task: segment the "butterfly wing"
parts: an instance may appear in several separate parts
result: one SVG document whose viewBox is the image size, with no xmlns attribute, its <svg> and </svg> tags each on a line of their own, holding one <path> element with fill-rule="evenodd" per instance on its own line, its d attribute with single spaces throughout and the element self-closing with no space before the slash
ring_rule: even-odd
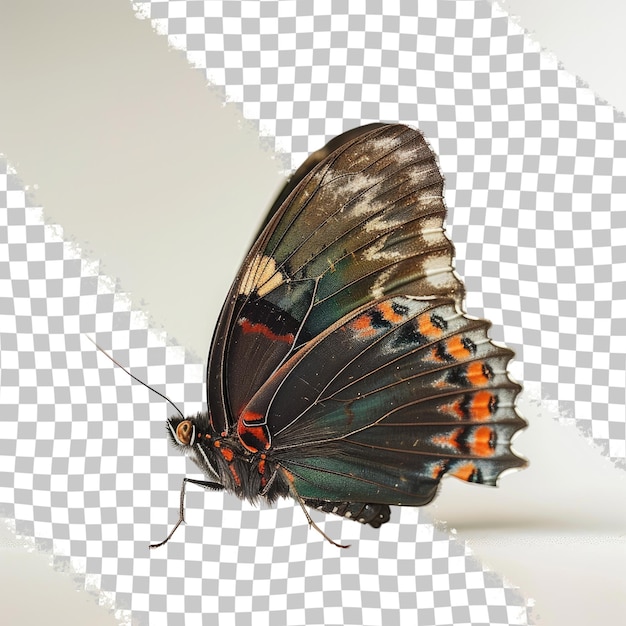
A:
<svg viewBox="0 0 626 626">
<path fill-rule="evenodd" d="M 243 439 L 264 424 L 269 432 L 272 459 L 278 463 L 300 496 L 306 500 L 413 505 L 424 505 L 434 497 L 440 480 L 446 473 L 467 481 L 493 485 L 504 470 L 526 464 L 510 448 L 512 435 L 527 424 L 515 411 L 515 399 L 521 387 L 507 375 L 507 365 L 513 354 L 509 349 L 492 344 L 487 335 L 489 322 L 464 316 L 454 300 L 395 296 L 364 305 L 322 333 L 286 363 L 263 385 L 243 412 L 238 429 Z"/>
<path fill-rule="evenodd" d="M 355 309 L 370 302 L 393 294 L 452 296 L 460 305 L 464 288 L 452 269 L 453 247 L 444 232 L 443 181 L 433 153 L 420 132 L 401 125 L 376 125 L 338 138 L 320 161 L 305 166 L 294 182 L 287 185 L 288 197 L 272 209 L 270 219 L 248 254 L 223 307 L 210 352 L 207 373 L 208 401 L 213 428 L 219 432 L 233 427 L 245 406 L 277 368 L 307 343 Z"/>
<path fill-rule="evenodd" d="M 299 183 L 320 163 L 327 157 L 342 146 L 378 128 L 381 128 L 388 125 L 383 123 L 373 123 L 349 130 L 332 139 L 322 148 L 312 153 L 292 175 L 278 195 L 260 227 L 254 240 L 255 241 L 259 238 L 265 227 Z"/>
</svg>

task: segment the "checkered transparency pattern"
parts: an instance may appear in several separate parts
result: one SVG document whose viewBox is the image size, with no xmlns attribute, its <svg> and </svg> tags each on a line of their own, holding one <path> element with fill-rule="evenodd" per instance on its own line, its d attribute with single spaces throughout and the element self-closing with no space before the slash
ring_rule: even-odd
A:
<svg viewBox="0 0 626 626">
<path fill-rule="evenodd" d="M 457 249 L 457 269 L 466 282 L 468 312 L 494 321 L 493 336 L 517 350 L 512 372 L 520 380 L 541 382 L 544 396 L 559 401 L 563 417 L 572 420 L 619 466 L 626 469 L 626 325 L 623 313 L 626 302 L 626 124 L 608 104 L 600 102 L 493 5 L 485 1 L 335 1 L 159 1 L 133 3 L 139 15 L 151 19 L 156 28 L 216 85 L 223 87 L 229 100 L 239 104 L 245 117 L 258 123 L 262 133 L 275 138 L 275 149 L 290 154 L 294 168 L 312 151 L 343 130 L 372 121 L 399 121 L 420 127 L 438 154 L 447 185 L 448 227 Z"/>
<path fill-rule="evenodd" d="M 186 503 L 187 523 L 168 546 L 149 552 L 148 543 L 164 538 L 176 517 L 181 478 L 186 472 L 185 459 L 169 453 L 163 424 L 169 410 L 161 399 L 134 382 L 93 347 L 88 335 L 123 364 L 132 364 L 133 374 L 175 398 L 184 398 L 183 410 L 190 414 L 202 408 L 202 364 L 192 362 L 181 348 L 167 344 L 166 338 L 149 330 L 146 318 L 130 308 L 129 299 L 71 244 L 64 241 L 62 230 L 43 223 L 41 208 L 33 206 L 18 179 L 0 159 L 0 417 L 3 435 L 0 445 L 0 516 L 15 520 L 16 533 L 32 537 L 39 548 L 52 553 L 55 567 L 72 572 L 77 583 L 101 594 L 100 601 L 113 606 L 122 623 L 189 626 L 219 619 L 219 624 L 392 624 L 528 625 L 528 603 L 519 592 L 482 567 L 461 544 L 429 523 L 422 512 L 414 509 L 394 510 L 394 520 L 378 530 L 312 513 L 331 537 L 353 546 L 345 551 L 332 546 L 308 527 L 304 515 L 292 501 L 282 501 L 274 508 L 261 511 L 228 495 L 189 488 Z"/>
<path fill-rule="evenodd" d="M 578 83 L 486 1 L 419 2 L 402 1 L 332 2 L 285 1 L 207 2 L 141 2 L 135 6 L 225 92 L 296 165 L 313 149 L 343 130 L 374 120 L 402 121 L 420 127 L 438 153 L 446 180 L 450 232 L 457 246 L 457 267 L 468 288 L 468 311 L 494 321 L 493 335 L 517 350 L 514 374 L 521 380 L 542 381 L 544 391 L 619 464 L 626 467 L 624 322 L 626 251 L 626 132 L 623 120 Z M 151 624 L 194 624 L 219 614 L 223 624 L 265 623 L 350 624 L 405 623 L 434 624 L 528 624 L 526 601 L 502 581 L 475 562 L 463 547 L 428 524 L 421 512 L 405 509 L 380 531 L 328 519 L 323 527 L 334 538 L 354 544 L 350 551 L 337 551 L 308 530 L 300 512 L 289 501 L 259 512 L 223 494 L 189 492 L 184 539 L 148 554 L 147 541 L 161 539 L 174 518 L 184 459 L 169 453 L 162 425 L 168 408 L 95 351 L 83 334 L 90 334 L 137 375 L 185 400 L 185 413 L 197 411 L 202 400 L 202 366 L 147 329 L 145 319 L 131 311 L 125 297 L 50 226 L 44 226 L 15 177 L 0 172 L 0 193 L 6 193 L 6 209 L 0 208 L 0 413 L 3 426 L 0 496 L 1 514 L 16 519 L 16 529 L 53 551 L 60 567 L 69 566 L 113 599 L 124 617 Z"/>
</svg>

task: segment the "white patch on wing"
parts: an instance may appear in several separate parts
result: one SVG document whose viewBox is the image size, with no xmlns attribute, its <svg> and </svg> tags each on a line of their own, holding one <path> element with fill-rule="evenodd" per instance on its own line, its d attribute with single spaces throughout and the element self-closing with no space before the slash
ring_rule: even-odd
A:
<svg viewBox="0 0 626 626">
<path fill-rule="evenodd" d="M 442 219 L 438 217 L 433 217 L 424 219 L 420 225 L 420 234 L 426 243 L 436 243 L 445 239 L 443 224 Z"/>
<path fill-rule="evenodd" d="M 367 191 L 376 184 L 378 177 L 368 176 L 361 174 L 354 174 L 341 180 L 340 187 L 337 188 L 337 201 L 342 203 L 340 214 L 347 209 L 350 214 L 359 217 L 366 216 L 380 211 L 383 207 L 382 203 L 372 200 L 371 193 Z"/>
<path fill-rule="evenodd" d="M 285 279 L 282 273 L 277 270 L 276 262 L 273 258 L 263 255 L 257 255 L 251 263 L 246 272 L 240 284 L 239 293 L 243 295 L 250 295 L 254 290 L 261 297 L 271 292 L 283 283 Z"/>
<path fill-rule="evenodd" d="M 348 173 L 340 168 L 338 170 L 329 165 L 324 182 L 324 186 L 331 185 L 339 188 L 341 195 L 350 196 L 361 193 L 367 187 L 371 181 L 368 177 L 359 172 Z"/>
<path fill-rule="evenodd" d="M 385 247 L 388 235 L 386 235 L 376 240 L 363 251 L 363 258 L 367 261 L 391 261 L 396 260 L 402 257 L 402 253 L 397 250 L 386 250 Z"/>
<path fill-rule="evenodd" d="M 449 257 L 445 255 L 430 257 L 424 260 L 422 264 L 424 276 L 427 282 L 434 287 L 445 287 L 456 283 L 456 281 Z"/>
<path fill-rule="evenodd" d="M 379 155 L 383 155 L 387 156 L 391 152 L 392 152 L 397 142 L 398 141 L 396 137 L 387 137 L 383 136 L 381 137 L 368 139 L 368 147 L 371 154 Z"/>
<path fill-rule="evenodd" d="M 402 214 L 398 215 L 389 211 L 387 212 L 383 212 L 365 222 L 363 226 L 366 232 L 374 232 L 374 233 L 387 230 L 391 231 L 401 226 L 407 222 L 406 215 Z"/>
<path fill-rule="evenodd" d="M 411 179 L 417 188 L 423 187 L 424 180 L 430 178 L 434 174 L 440 174 L 439 170 L 436 163 L 429 163 L 419 166 L 417 165 L 409 170 Z"/>
<path fill-rule="evenodd" d="M 349 209 L 350 213 L 356 217 L 364 217 L 381 212 L 384 209 L 385 205 L 379 201 L 374 201 L 369 193 L 367 193 L 357 201 L 352 202 Z M 369 184 L 371 185 L 371 179 Z"/>
<path fill-rule="evenodd" d="M 393 268 L 388 268 L 390 269 L 385 270 L 378 275 L 370 289 L 371 296 L 376 299 L 381 298 L 385 295 L 384 287 L 393 272 Z"/>
</svg>

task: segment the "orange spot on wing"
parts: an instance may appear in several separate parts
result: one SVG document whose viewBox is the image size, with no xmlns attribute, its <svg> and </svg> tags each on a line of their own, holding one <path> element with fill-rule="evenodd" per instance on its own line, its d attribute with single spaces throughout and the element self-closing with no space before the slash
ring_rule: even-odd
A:
<svg viewBox="0 0 626 626">
<path fill-rule="evenodd" d="M 436 347 L 430 351 L 430 359 L 437 362 L 443 362 L 444 360 L 438 353 L 438 351 Z"/>
<path fill-rule="evenodd" d="M 485 367 L 483 362 L 480 361 L 469 364 L 467 368 L 467 378 L 470 383 L 475 386 L 485 385 L 489 380 L 488 370 Z"/>
<path fill-rule="evenodd" d="M 470 350 L 464 344 L 460 336 L 454 336 L 447 341 L 446 346 L 447 352 L 453 357 L 458 360 L 459 360 L 471 354 Z"/>
<path fill-rule="evenodd" d="M 473 397 L 469 410 L 469 418 L 475 420 L 485 420 L 491 417 L 496 399 L 494 395 L 487 391 L 478 391 Z"/>
<path fill-rule="evenodd" d="M 461 400 L 459 400 L 455 402 L 444 407 L 447 411 L 452 413 L 456 416 L 460 418 L 464 418 L 464 412 Z"/>
<path fill-rule="evenodd" d="M 394 323 L 398 323 L 403 320 L 403 316 L 399 314 L 394 310 L 391 302 L 385 301 L 376 306 L 383 318 L 390 322 Z"/>
<path fill-rule="evenodd" d="M 441 410 L 453 415 L 458 418 L 463 419 L 467 418 L 470 421 L 483 421 L 487 420 L 493 415 L 497 400 L 495 395 L 486 390 L 482 390 L 475 393 L 467 400 L 464 398 L 446 405 L 442 405 Z"/>
<path fill-rule="evenodd" d="M 462 480 L 469 481 L 471 480 L 473 475 L 476 471 L 476 464 L 469 462 L 463 464 L 452 472 L 452 475 Z"/>
<path fill-rule="evenodd" d="M 418 318 L 419 332 L 426 337 L 436 337 L 441 335 L 443 330 L 432 323 L 430 315 L 422 315 Z"/>
<path fill-rule="evenodd" d="M 436 436 L 432 438 L 432 442 L 440 446 L 445 446 L 454 448 L 459 450 L 460 446 L 458 438 L 463 431 L 463 428 L 457 428 L 449 434 L 442 435 Z"/>
<path fill-rule="evenodd" d="M 431 476 L 434 480 L 439 479 L 442 474 L 445 468 L 445 467 L 443 463 L 437 463 L 432 469 Z"/>
<path fill-rule="evenodd" d="M 471 444 L 471 449 L 472 453 L 478 456 L 484 457 L 492 455 L 494 451 L 494 434 L 492 429 L 487 426 L 480 426 L 474 433 L 473 440 Z"/>
<path fill-rule="evenodd" d="M 357 332 L 357 334 L 363 337 L 367 337 L 373 335 L 375 332 L 374 328 L 371 325 L 371 320 L 368 314 L 363 314 L 358 317 L 351 323 L 351 327 Z"/>
</svg>

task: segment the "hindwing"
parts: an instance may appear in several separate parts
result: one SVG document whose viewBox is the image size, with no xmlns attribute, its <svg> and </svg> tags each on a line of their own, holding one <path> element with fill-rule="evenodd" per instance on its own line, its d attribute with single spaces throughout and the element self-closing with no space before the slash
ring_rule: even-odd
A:
<svg viewBox="0 0 626 626">
<path fill-rule="evenodd" d="M 507 376 L 507 365 L 513 354 L 509 349 L 495 345 L 487 336 L 488 321 L 466 317 L 453 300 L 396 296 L 361 306 L 318 336 L 283 365 L 256 394 L 241 415 L 240 437 L 253 448 L 258 428 L 265 428 L 272 455 L 303 498 L 371 503 L 422 505 L 433 499 L 440 480 L 446 473 L 467 481 L 495 485 L 498 475 L 506 469 L 526 464 L 510 450 L 513 433 L 527 425 L 515 410 L 515 399 L 521 387 Z"/>
</svg>

